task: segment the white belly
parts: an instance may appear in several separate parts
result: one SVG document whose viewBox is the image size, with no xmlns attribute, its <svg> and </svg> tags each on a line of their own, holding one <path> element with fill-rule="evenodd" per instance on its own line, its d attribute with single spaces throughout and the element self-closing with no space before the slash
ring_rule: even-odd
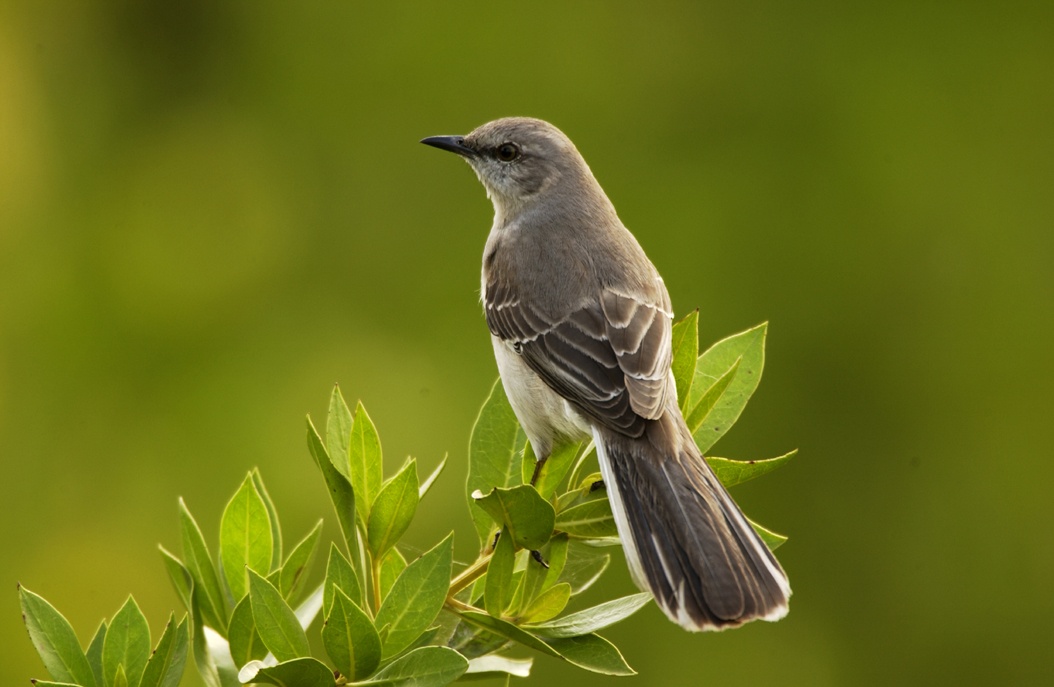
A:
<svg viewBox="0 0 1054 687">
<path fill-rule="evenodd" d="M 543 380 L 527 366 L 523 359 L 498 337 L 492 335 L 492 342 L 499 371 L 507 397 L 537 456 L 547 458 L 555 442 L 562 438 L 577 441 L 590 436 L 590 424 L 568 402 L 547 386 Z"/>
</svg>

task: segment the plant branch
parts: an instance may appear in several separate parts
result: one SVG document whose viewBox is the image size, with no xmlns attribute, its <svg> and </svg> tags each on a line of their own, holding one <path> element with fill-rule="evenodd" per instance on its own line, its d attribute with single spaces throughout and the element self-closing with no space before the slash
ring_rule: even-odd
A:
<svg viewBox="0 0 1054 687">
<path fill-rule="evenodd" d="M 462 602 L 451 596 L 445 600 L 444 606 L 451 611 L 457 613 L 468 611 L 483 613 L 486 611 L 473 606 L 470 604 Z"/>
<path fill-rule="evenodd" d="M 455 577 L 451 582 L 448 594 L 448 601 L 453 599 L 454 595 L 470 585 L 486 571 L 493 553 L 493 551 L 482 556 L 471 565 Z"/>
</svg>

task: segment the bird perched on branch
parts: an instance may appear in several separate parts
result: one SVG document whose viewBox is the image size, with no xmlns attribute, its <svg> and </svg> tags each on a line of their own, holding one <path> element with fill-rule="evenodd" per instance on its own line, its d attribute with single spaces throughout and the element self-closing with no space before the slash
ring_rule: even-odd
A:
<svg viewBox="0 0 1054 687">
<path fill-rule="evenodd" d="M 786 574 L 702 457 L 680 411 L 671 366 L 671 302 L 663 280 L 618 215 L 573 143 L 552 124 L 532 118 L 505 118 L 484 124 L 467 135 L 427 137 L 421 142 L 462 156 L 477 174 L 494 206 L 495 216 L 483 255 L 482 292 L 486 318 L 505 393 L 539 460 L 544 462 L 559 441 L 594 439 L 601 471 L 632 577 L 641 588 L 649 590 L 671 620 L 692 631 L 726 629 L 754 619 L 776 620 L 787 614 L 790 589 Z"/>
</svg>

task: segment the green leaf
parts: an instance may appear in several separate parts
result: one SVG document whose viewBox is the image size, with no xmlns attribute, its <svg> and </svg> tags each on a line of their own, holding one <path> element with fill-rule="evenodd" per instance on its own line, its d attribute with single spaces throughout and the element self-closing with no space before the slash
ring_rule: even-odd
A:
<svg viewBox="0 0 1054 687">
<path fill-rule="evenodd" d="M 558 653 L 560 657 L 576 666 L 595 673 L 617 676 L 627 676 L 637 674 L 627 663 L 617 648 L 607 640 L 595 634 L 559 639 L 550 639 L 546 640 L 550 647 Z"/>
<path fill-rule="evenodd" d="M 254 484 L 266 507 L 268 513 L 273 545 L 272 550 L 272 558 L 269 570 L 277 569 L 281 564 L 283 548 L 283 540 L 277 511 L 264 483 L 258 468 L 254 468 L 250 473 Z"/>
<path fill-rule="evenodd" d="M 362 604 L 363 600 L 362 595 L 356 574 L 351 565 L 335 545 L 331 543 L 327 565 L 324 587 L 324 600 L 323 609 L 324 615 L 328 615 L 332 606 L 335 588 L 339 587 L 354 601 L 358 604 Z"/>
<path fill-rule="evenodd" d="M 788 537 L 772 531 L 756 523 L 748 518 L 748 521 L 754 529 L 771 551 L 775 551 L 780 546 L 788 540 Z"/>
<path fill-rule="evenodd" d="M 254 571 L 249 571 L 250 596 L 252 612 L 257 631 L 266 647 L 280 661 L 288 661 L 295 658 L 309 655 L 310 649 L 306 635 L 296 616 L 277 589 L 269 582 Z"/>
<path fill-rule="evenodd" d="M 470 659 L 464 679 L 487 679 L 511 676 L 524 678 L 529 677 L 531 668 L 533 664 L 533 658 L 515 658 L 503 656 L 496 654 L 490 654 Z"/>
<path fill-rule="evenodd" d="M 596 448 L 591 440 L 582 444 L 577 457 L 573 466 L 569 480 L 569 488 L 582 484 L 582 474 L 586 469 L 593 468 L 599 476 L 599 469 Z"/>
<path fill-rule="evenodd" d="M 704 454 L 737 420 L 750 397 L 758 386 L 764 366 L 764 352 L 767 323 L 763 323 L 746 331 L 719 341 L 699 357 L 693 387 L 698 384 L 706 388 L 718 380 L 739 360 L 738 370 L 719 399 L 697 429 L 693 428 L 693 434 L 701 450 Z"/>
<path fill-rule="evenodd" d="M 695 391 L 702 388 L 704 380 L 694 383 L 689 394 L 688 405 L 684 412 L 686 423 L 691 432 L 698 431 L 737 375 L 741 359 L 737 359 L 721 376 L 708 387 L 699 392 L 697 397 Z"/>
<path fill-rule="evenodd" d="M 485 614 L 473 611 L 462 611 L 457 614 L 467 621 L 490 632 L 500 635 L 546 654 L 561 658 L 577 666 L 593 672 L 614 675 L 630 675 L 635 674 L 615 647 L 608 641 L 594 634 L 579 637 L 542 639 L 511 623 Z"/>
<path fill-rule="evenodd" d="M 335 591 L 332 609 L 322 630 L 322 638 L 327 653 L 338 671 L 350 680 L 362 679 L 375 671 L 381 660 L 381 642 L 375 627 L 369 617 L 338 587 Z"/>
<path fill-rule="evenodd" d="M 610 626 L 630 616 L 648 603 L 652 597 L 647 591 L 606 602 L 585 610 L 574 613 L 548 622 L 532 625 L 528 629 L 532 632 L 544 637 L 559 638 L 573 637 L 591 634 Z"/>
<path fill-rule="evenodd" d="M 349 460 L 350 450 L 350 437 L 353 426 L 353 420 L 351 412 L 340 390 L 338 385 L 334 385 L 330 400 L 326 423 L 326 439 L 325 446 L 333 464 L 350 483 L 352 482 Z"/>
<path fill-rule="evenodd" d="M 308 657 L 302 657 L 282 662 L 271 667 L 247 666 L 238 677 L 245 682 L 273 684 L 282 687 L 335 687 L 334 675 L 326 665 L 316 659 Z"/>
<path fill-rule="evenodd" d="M 148 661 L 138 687 L 178 687 L 184 671 L 189 645 L 189 624 L 187 615 L 178 624 L 174 624 L 174 614 L 171 614 L 163 634 Z"/>
<path fill-rule="evenodd" d="M 449 586 L 452 564 L 452 535 L 448 535 L 443 541 L 409 565 L 396 581 L 377 614 L 375 623 L 378 628 L 387 628 L 387 634 L 383 639 L 383 658 L 387 659 L 396 655 L 409 646 L 434 622 L 443 606 Z"/>
<path fill-rule="evenodd" d="M 235 602 L 239 601 L 248 592 L 247 567 L 263 575 L 269 574 L 273 551 L 273 542 L 270 518 L 265 503 L 256 488 L 250 473 L 224 509 L 220 526 L 220 557 L 223 572 Z"/>
<path fill-rule="evenodd" d="M 502 616 L 513 616 L 525 605 L 524 598 L 524 581 L 526 576 L 524 568 L 519 566 L 524 565 L 523 561 L 530 552 L 522 550 L 517 556 L 517 567 L 521 568 L 513 572 L 511 585 L 512 587 L 512 597 L 507 607 L 507 612 L 502 614 Z"/>
<path fill-rule="evenodd" d="M 616 526 L 608 500 L 604 498 L 596 498 L 568 508 L 557 515 L 555 522 L 555 529 L 564 532 L 573 537 L 589 539 L 617 536 Z"/>
<path fill-rule="evenodd" d="M 468 668 L 468 661 L 457 652 L 450 648 L 437 646 L 428 646 L 415 649 L 390 664 L 370 679 L 356 684 L 392 687 L 439 687 L 455 682 Z"/>
<path fill-rule="evenodd" d="M 122 665 L 128 682 L 133 685 L 138 685 L 150 654 L 151 648 L 149 627 L 146 618 L 130 595 L 127 600 L 110 621 L 104 641 L 102 658 L 104 680 L 109 684 L 115 684 L 115 676 Z"/>
<path fill-rule="evenodd" d="M 444 455 L 443 459 L 439 464 L 420 486 L 419 491 L 419 498 L 423 498 L 444 469 L 447 462 L 448 456 Z"/>
<path fill-rule="evenodd" d="M 453 647 L 453 637 L 457 628 L 461 623 L 460 619 L 452 613 L 445 611 L 445 606 L 443 611 L 441 611 L 436 620 L 429 629 L 421 638 L 429 637 L 428 644 L 433 645 Z M 413 645 L 414 648 L 425 645 L 419 642 Z"/>
<path fill-rule="evenodd" d="M 562 443 L 555 447 L 547 460 L 540 469 L 534 486 L 544 499 L 550 499 L 561 484 L 575 460 L 581 447 L 581 443 Z M 533 474 L 537 459 L 528 441 L 524 454 L 524 470 Z M 525 483 L 529 482 L 531 476 L 530 474 L 524 479 Z"/>
<path fill-rule="evenodd" d="M 307 439 L 310 452 L 316 464 L 323 474 L 344 540 L 352 560 L 359 558 L 359 545 L 356 526 L 356 499 L 351 483 L 333 464 L 322 442 L 309 417 L 307 417 Z"/>
<path fill-rule="evenodd" d="M 460 600 L 465 601 L 477 606 L 482 602 L 485 590 L 486 580 L 486 573 L 483 573 L 482 576 L 476 579 L 471 586 L 464 589 L 455 596 Z"/>
<path fill-rule="evenodd" d="M 190 611 L 191 629 L 190 636 L 195 664 L 198 672 L 207 687 L 238 687 L 237 671 L 229 654 L 229 645 L 216 630 L 202 625 L 202 615 L 199 605 L 199 593 L 192 596 L 192 603 Z"/>
<path fill-rule="evenodd" d="M 706 457 L 707 462 L 723 485 L 727 488 L 764 475 L 784 465 L 797 454 L 797 449 L 776 458 L 760 460 L 740 461 L 714 457 Z"/>
<path fill-rule="evenodd" d="M 477 490 L 485 492 L 497 487 L 506 488 L 522 484 L 521 468 L 526 438 L 507 399 L 499 379 L 494 385 L 475 422 L 470 439 L 469 454 L 469 473 L 467 483 L 470 513 L 481 541 L 485 545 L 489 545 L 489 538 L 494 526 L 487 514 L 473 507 L 472 494 Z"/>
<path fill-rule="evenodd" d="M 383 486 L 377 495 L 369 515 L 367 534 L 368 545 L 375 558 L 379 558 L 400 539 L 409 526 L 416 511 L 419 499 L 419 486 L 416 465 L 416 460 L 411 459 L 396 475 Z"/>
<path fill-rule="evenodd" d="M 671 334 L 672 344 L 672 369 L 676 383 L 677 395 L 683 409 L 694 380 L 698 353 L 698 321 L 699 313 L 697 308 L 681 320 L 673 325 Z"/>
<path fill-rule="evenodd" d="M 510 488 L 496 488 L 486 495 L 477 492 L 473 494 L 476 504 L 485 511 L 498 523 L 507 527 L 517 546 L 531 550 L 539 549 L 548 541 L 552 533 L 555 520 L 555 513 L 551 504 L 541 497 L 535 489 L 527 484 Z"/>
<path fill-rule="evenodd" d="M 465 620 L 455 613 L 451 612 L 441 614 L 441 619 L 445 616 L 452 616 L 454 623 L 454 630 L 446 645 L 454 649 L 464 656 L 470 659 L 488 654 L 508 647 L 512 643 L 504 637 L 479 628 Z"/>
<path fill-rule="evenodd" d="M 559 653 L 540 638 L 512 623 L 490 615 L 476 611 L 465 610 L 456 612 L 460 617 L 469 623 L 487 631 L 551 656 L 559 657 Z"/>
<path fill-rule="evenodd" d="M 368 522 L 371 509 L 381 487 L 383 478 L 382 471 L 382 451 L 377 430 L 361 402 L 356 407 L 350 439 L 349 454 L 351 483 L 358 498 L 357 503 L 358 515 L 363 523 Z"/>
<path fill-rule="evenodd" d="M 553 537 L 545 550 L 543 550 L 543 555 L 548 567 L 545 572 L 546 576 L 542 589 L 552 587 L 560 578 L 568 559 L 569 537 L 565 534 L 561 534 Z"/>
<path fill-rule="evenodd" d="M 106 632 L 108 628 L 107 622 L 103 620 L 100 625 L 88 646 L 86 652 L 86 657 L 92 670 L 97 685 L 105 685 L 102 661 L 102 655 Z"/>
<path fill-rule="evenodd" d="M 567 559 L 567 534 L 559 534 L 549 539 L 548 543 L 536 552 L 541 557 L 541 561 L 532 552 L 525 557 L 523 576 L 519 591 L 520 595 L 520 603 L 512 608 L 512 615 L 518 615 L 529 606 L 544 592 L 555 584 L 561 571 L 552 569 L 553 563 L 562 569 Z M 557 561 L 549 562 L 555 553 Z"/>
<path fill-rule="evenodd" d="M 302 587 L 308 571 L 317 549 L 322 529 L 323 521 L 319 520 L 315 527 L 296 545 L 285 562 L 281 569 L 278 588 L 282 594 L 291 603 Z"/>
<path fill-rule="evenodd" d="M 184 564 L 174 555 L 159 544 L 158 548 L 161 554 L 165 568 L 176 591 L 185 608 L 189 611 L 192 606 L 193 578 Z"/>
<path fill-rule="evenodd" d="M 19 585 L 20 602 L 23 618 L 33 644 L 52 678 L 56 681 L 74 683 L 88 687 L 96 687 L 93 671 L 71 625 L 56 609 L 40 596 Z"/>
<path fill-rule="evenodd" d="M 394 583 L 406 568 L 407 564 L 406 560 L 396 547 L 392 547 L 384 556 L 380 564 L 380 584 L 381 598 L 384 599 L 389 594 Z"/>
<path fill-rule="evenodd" d="M 32 685 L 35 687 L 81 687 L 83 686 L 71 683 L 47 681 L 43 680 L 31 680 Z"/>
<path fill-rule="evenodd" d="M 566 583 L 559 583 L 536 596 L 527 606 L 518 619 L 521 622 L 530 623 L 546 621 L 558 615 L 564 610 L 571 596 L 571 586 Z"/>
<path fill-rule="evenodd" d="M 572 595 L 580 594 L 590 587 L 603 573 L 610 563 L 610 554 L 576 540 L 572 540 L 569 544 L 565 566 L 558 579 L 571 585 L 572 589 Z"/>
<path fill-rule="evenodd" d="M 113 680 L 109 684 L 113 687 L 129 687 L 127 675 L 123 664 L 118 664 L 115 671 Z"/>
<path fill-rule="evenodd" d="M 501 618 L 510 604 L 513 590 L 512 580 L 515 561 L 515 547 L 511 536 L 506 527 L 499 536 L 487 570 L 484 597 L 485 608 L 490 615 Z"/>
<path fill-rule="evenodd" d="M 218 578 L 216 570 L 201 531 L 182 498 L 179 498 L 181 532 L 185 565 L 194 579 L 194 594 L 198 598 L 203 622 L 215 628 L 225 628 L 228 622 L 226 599 Z"/>
<path fill-rule="evenodd" d="M 236 606 L 232 614 L 227 634 L 231 656 L 237 666 L 242 666 L 252 660 L 262 659 L 269 652 L 256 629 L 252 611 L 250 595 L 246 595 Z"/>
<path fill-rule="evenodd" d="M 197 595 L 192 595 L 190 607 L 191 631 L 191 647 L 196 669 L 207 687 L 221 687 L 223 683 L 211 654 L 209 653 L 204 631 L 200 606 Z"/>
<path fill-rule="evenodd" d="M 530 484 L 536 469 L 540 472 L 544 469 L 544 465 L 539 468 L 537 457 L 529 440 L 524 446 L 522 453 L 522 459 L 520 463 L 521 475 L 520 484 Z"/>
</svg>

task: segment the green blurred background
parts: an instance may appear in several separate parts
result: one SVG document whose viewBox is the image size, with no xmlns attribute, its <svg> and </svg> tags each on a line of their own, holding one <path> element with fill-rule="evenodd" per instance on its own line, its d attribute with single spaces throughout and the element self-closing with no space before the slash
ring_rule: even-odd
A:
<svg viewBox="0 0 1054 687">
<path fill-rule="evenodd" d="M 768 366 L 752 405 L 715 454 L 758 459 L 801 448 L 790 467 L 735 492 L 749 514 L 792 538 L 779 554 L 796 590 L 788 619 L 717 635 L 689 636 L 651 607 L 609 633 L 640 674 L 626 685 L 1052 684 L 1054 669 L 1045 657 L 1054 631 L 1052 348 L 1054 341 L 1054 4 L 1049 2 L 731 3 L 659 2 L 411 3 L 126 2 L 7 2 L 0 6 L 0 462 L 0 684 L 45 676 L 19 619 L 16 580 L 45 596 L 69 617 L 84 639 L 133 592 L 157 633 L 176 601 L 154 547 L 178 548 L 176 498 L 183 495 L 213 542 L 222 506 L 250 467 L 259 465 L 282 514 L 287 538 L 297 539 L 324 515 L 328 537 L 338 532 L 303 441 L 303 414 L 323 415 L 332 383 L 366 402 L 392 462 L 414 454 L 427 472 L 449 451 L 452 463 L 407 537 L 423 549 L 454 528 L 459 558 L 470 559 L 475 541 L 461 493 L 469 429 L 496 373 L 478 301 L 478 265 L 492 209 L 466 165 L 416 142 L 425 135 L 463 133 L 494 117 L 518 114 L 548 118 L 569 133 L 665 278 L 680 315 L 698 306 L 704 343 L 769 319 Z M 532 684 L 609 684 L 551 659 L 538 658 Z M 631 591 L 620 560 L 603 594 Z"/>
</svg>

